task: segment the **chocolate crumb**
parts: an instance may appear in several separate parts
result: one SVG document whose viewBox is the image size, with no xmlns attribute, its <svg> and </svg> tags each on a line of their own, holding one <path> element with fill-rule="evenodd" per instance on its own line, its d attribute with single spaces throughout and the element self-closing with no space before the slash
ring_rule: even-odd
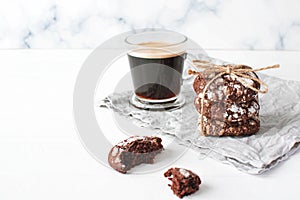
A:
<svg viewBox="0 0 300 200">
<path fill-rule="evenodd" d="M 180 198 L 184 198 L 183 197 L 194 193 L 199 190 L 199 185 L 201 184 L 201 180 L 199 176 L 191 171 L 183 168 L 170 168 L 169 170 L 164 173 L 164 176 L 168 178 L 173 183 L 167 185 L 171 187 L 171 188 L 174 194 Z"/>
</svg>

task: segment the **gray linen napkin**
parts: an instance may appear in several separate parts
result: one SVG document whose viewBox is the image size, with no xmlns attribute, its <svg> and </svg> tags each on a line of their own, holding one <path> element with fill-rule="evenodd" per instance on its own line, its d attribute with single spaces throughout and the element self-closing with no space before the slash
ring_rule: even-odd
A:
<svg viewBox="0 0 300 200">
<path fill-rule="evenodd" d="M 197 126 L 199 114 L 195 110 L 193 102 L 196 95 L 190 84 L 184 85 L 182 93 L 185 97 L 186 103 L 184 107 L 173 111 L 155 112 L 144 111 L 133 107 L 128 103 L 131 93 L 133 92 L 115 93 L 107 97 L 100 102 L 100 107 L 104 107 L 109 108 L 125 117 L 136 121 L 139 126 L 158 129 L 163 133 L 169 134 L 177 137 L 184 144 L 188 145 L 192 144 L 193 149 L 203 155 L 233 166 L 241 171 L 252 174 L 260 174 L 274 167 L 280 162 L 286 159 L 297 150 L 300 139 L 300 82 L 283 80 L 281 79 L 259 74 L 260 78 L 269 86 L 269 93 L 260 96 L 260 104 L 261 108 L 260 112 L 261 128 L 259 132 L 255 135 L 244 137 L 224 137 L 220 138 L 212 137 L 205 137 L 200 134 Z"/>
</svg>

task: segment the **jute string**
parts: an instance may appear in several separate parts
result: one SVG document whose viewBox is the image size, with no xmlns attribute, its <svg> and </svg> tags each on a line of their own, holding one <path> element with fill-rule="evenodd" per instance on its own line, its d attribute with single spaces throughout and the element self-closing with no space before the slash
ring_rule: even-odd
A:
<svg viewBox="0 0 300 200">
<path fill-rule="evenodd" d="M 203 110 L 204 104 L 204 98 L 210 84 L 218 78 L 222 76 L 223 75 L 227 74 L 233 77 L 243 85 L 246 87 L 251 89 L 256 92 L 261 93 L 267 93 L 268 91 L 268 86 L 264 82 L 257 78 L 249 75 L 248 73 L 261 71 L 269 69 L 277 68 L 281 67 L 278 64 L 270 66 L 254 69 L 248 66 L 244 65 L 235 65 L 231 64 L 223 65 L 218 65 L 210 63 L 206 61 L 199 60 L 195 60 L 194 59 L 193 64 L 198 68 L 206 69 L 202 72 L 207 73 L 216 73 L 216 74 L 205 86 L 202 92 L 201 100 L 200 119 L 200 129 L 202 134 L 204 135 L 203 119 L 204 109 Z M 245 81 L 244 79 L 248 79 L 258 83 L 264 88 L 260 89 L 258 89 L 254 87 L 250 84 Z M 197 75 L 201 73 L 201 72 L 194 71 L 189 69 L 188 72 L 189 75 Z"/>
</svg>

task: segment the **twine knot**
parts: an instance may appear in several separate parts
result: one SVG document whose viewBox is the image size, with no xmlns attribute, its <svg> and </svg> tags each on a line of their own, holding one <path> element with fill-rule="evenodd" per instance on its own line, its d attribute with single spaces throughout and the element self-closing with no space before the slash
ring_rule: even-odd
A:
<svg viewBox="0 0 300 200">
<path fill-rule="evenodd" d="M 231 74 L 232 70 L 231 66 L 229 64 L 226 68 L 226 72 L 227 74 Z"/>
</svg>

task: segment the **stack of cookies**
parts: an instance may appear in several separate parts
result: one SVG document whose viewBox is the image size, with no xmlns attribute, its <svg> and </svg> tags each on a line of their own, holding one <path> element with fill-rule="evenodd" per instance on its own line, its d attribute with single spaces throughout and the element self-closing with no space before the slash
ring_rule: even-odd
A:
<svg viewBox="0 0 300 200">
<path fill-rule="evenodd" d="M 247 87 L 230 74 L 224 74 L 216 79 L 217 72 L 208 72 L 204 71 L 198 73 L 194 81 L 193 86 L 194 89 L 197 94 L 195 101 L 195 106 L 200 115 L 203 108 L 202 114 L 199 119 L 199 125 L 203 135 L 208 136 L 237 136 L 250 135 L 256 133 L 260 129 L 259 112 L 260 108 L 258 98 L 258 93 L 251 88 Z M 243 81 L 254 88 L 259 89 L 261 85 L 257 82 L 246 78 L 242 78 Z M 256 78 L 258 78 L 254 72 L 250 72 L 246 75 Z M 205 87 L 206 87 L 205 95 L 203 92 Z M 209 83 L 207 87 L 206 86 Z"/>
</svg>

